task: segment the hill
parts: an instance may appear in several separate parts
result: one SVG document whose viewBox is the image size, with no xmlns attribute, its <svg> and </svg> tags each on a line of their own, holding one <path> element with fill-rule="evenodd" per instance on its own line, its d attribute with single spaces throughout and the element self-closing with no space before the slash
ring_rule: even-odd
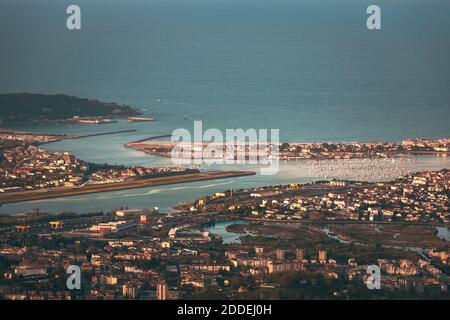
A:
<svg viewBox="0 0 450 320">
<path fill-rule="evenodd" d="M 104 116 L 113 117 L 121 117 L 138 115 L 140 113 L 129 106 L 112 103 L 107 103 L 94 100 L 59 94 L 54 95 L 25 93 L 12 93 L 10 94 L 0 94 L 0 121 L 7 122 L 49 121 L 54 120 L 64 120 L 75 116 L 84 117 Z"/>
</svg>

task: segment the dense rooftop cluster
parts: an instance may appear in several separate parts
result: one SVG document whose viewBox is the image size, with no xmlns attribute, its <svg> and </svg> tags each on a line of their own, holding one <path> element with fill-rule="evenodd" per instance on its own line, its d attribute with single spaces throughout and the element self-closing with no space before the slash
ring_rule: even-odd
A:
<svg viewBox="0 0 450 320">
<path fill-rule="evenodd" d="M 418 217 L 431 222 L 448 216 L 448 195 L 449 171 L 443 170 L 409 175 L 390 183 L 373 184 L 336 181 L 301 186 L 296 184 L 237 191 L 233 194 L 221 193 L 199 200 L 190 210 L 161 214 L 157 209 L 116 209 L 107 214 L 63 215 L 52 221 L 47 217 L 28 219 L 16 218 L 17 223 L 8 218 L 1 226 L 0 249 L 0 296 L 9 299 L 167 299 L 190 298 L 331 298 L 448 297 L 450 253 L 444 241 L 434 241 L 437 246 L 419 249 L 417 253 L 370 244 L 350 243 L 341 239 L 313 242 L 301 237 L 301 241 L 281 242 L 277 238 L 242 233 L 247 239 L 243 244 L 222 244 L 222 238 L 204 229 L 215 219 L 227 221 L 243 215 L 276 218 L 281 222 L 286 219 L 320 218 L 321 213 L 329 220 L 348 219 L 348 207 L 360 207 L 360 214 L 353 218 L 363 220 L 382 219 L 386 222 L 405 218 L 404 224 L 414 224 L 414 211 L 397 211 L 396 207 L 412 209 L 416 206 L 428 206 L 431 211 Z M 382 273 L 382 290 L 370 291 L 366 286 L 368 265 L 378 265 Z M 68 290 L 66 283 L 67 276 L 66 269 L 71 265 L 78 266 L 82 273 L 81 290 Z M 312 226 L 306 229 L 320 235 L 330 231 Z M 210 211 L 212 203 L 224 211 Z M 205 213 L 198 213 L 197 209 L 207 209 Z M 320 216 L 307 215 L 314 212 Z M 436 215 L 443 210 L 444 215 Z"/>
<path fill-rule="evenodd" d="M 79 159 L 67 152 L 49 152 L 39 148 L 39 144 L 54 141 L 59 138 L 54 136 L 38 135 L 5 135 L 0 137 L 0 192 L 11 192 L 46 188 L 82 186 L 88 184 L 99 184 L 129 181 L 135 179 L 152 177 L 191 172 L 191 169 L 180 167 L 146 167 L 136 166 L 130 167 L 92 164 Z"/>
<path fill-rule="evenodd" d="M 0 181 L 1 191 L 5 192 L 27 190 L 80 184 L 89 168 L 88 164 L 65 152 L 50 153 L 32 145 L 25 145 L 5 150 L 2 155 L 4 159 L 0 168 Z"/>
<path fill-rule="evenodd" d="M 380 258 L 374 253 L 370 259 L 359 256 L 357 252 L 349 252 L 346 245 L 340 245 L 344 249 L 330 250 L 310 245 L 306 247 L 262 245 L 220 245 L 221 237 L 191 229 L 198 224 L 195 217 L 188 217 L 182 214 L 162 215 L 150 210 L 117 210 L 114 215 L 95 216 L 106 222 L 93 224 L 94 216 L 72 224 L 69 219 L 47 225 L 37 224 L 22 232 L 4 232 L 0 240 L 0 296 L 9 299 L 165 299 L 192 298 L 257 298 L 267 294 L 271 297 L 279 297 L 285 293 L 295 294 L 306 290 L 311 297 L 343 298 L 347 297 L 360 298 L 378 294 L 382 297 L 398 296 L 448 296 L 450 281 L 447 270 L 450 262 L 448 248 L 434 248 L 424 252 L 419 257 L 397 258 Z M 366 288 L 367 270 L 369 263 L 379 266 L 382 272 L 382 291 L 377 293 Z M 71 265 L 78 266 L 82 273 L 81 289 L 70 291 L 66 285 L 66 269 Z M 128 228 L 109 228 L 105 226 L 127 224 Z M 174 233 L 173 226 L 181 226 Z"/>
<path fill-rule="evenodd" d="M 342 159 L 365 158 L 385 158 L 402 154 L 415 153 L 442 153 L 447 154 L 450 150 L 450 138 L 445 139 L 412 139 L 404 140 L 401 144 L 393 143 L 374 142 L 366 143 L 283 143 L 280 147 L 280 159 Z"/>
<path fill-rule="evenodd" d="M 450 171 L 445 169 L 440 171 L 414 173 L 408 174 L 392 182 L 380 183 L 368 183 L 345 181 L 320 182 L 303 186 L 296 184 L 236 191 L 231 196 L 230 192 L 216 194 L 199 200 L 189 208 L 191 212 L 207 212 L 211 211 L 226 212 L 238 212 L 251 217 L 263 219 L 290 220 L 326 220 L 330 221 L 339 220 L 380 221 L 407 221 L 445 223 L 450 223 L 450 204 L 449 200 L 450 180 Z"/>
<path fill-rule="evenodd" d="M 141 299 L 216 298 L 239 299 L 277 298 L 289 299 L 328 298 L 362 298 L 449 297 L 450 252 L 448 244 L 431 232 L 418 248 L 412 248 L 395 234 L 390 244 L 372 243 L 370 239 L 388 239 L 378 235 L 374 236 L 366 229 L 359 230 L 364 243 L 345 237 L 349 234 L 357 239 L 357 231 L 340 235 L 332 233 L 354 222 L 373 229 L 373 233 L 383 234 L 385 226 L 425 226 L 434 230 L 434 224 L 447 229 L 450 217 L 450 170 L 407 173 L 392 182 L 376 183 L 332 180 L 302 185 L 296 184 L 219 192 L 188 204 L 182 204 L 170 213 L 160 213 L 158 209 L 115 209 L 107 213 L 100 212 L 81 215 L 67 213 L 56 216 L 36 213 L 29 216 L 7 217 L 0 218 L 0 298 L 13 299 Z M 50 153 L 37 146 L 51 138 L 35 136 L 24 138 L 5 137 L 1 142 L 0 191 L 118 182 L 146 177 L 184 172 L 185 168 L 153 168 L 98 165 L 87 163 L 68 153 Z M 308 144 L 308 152 L 303 144 L 298 151 L 303 155 L 344 156 L 347 151 L 356 156 L 383 157 L 392 151 L 397 152 L 399 147 L 393 144 L 321 145 Z M 228 243 L 207 228 L 218 222 L 237 219 L 273 230 L 289 226 L 275 236 L 243 227 L 239 243 Z M 402 143 L 403 152 L 432 151 L 445 152 L 442 146 L 448 146 L 448 141 L 413 140 Z M 368 265 L 379 266 L 382 275 L 381 290 L 369 291 L 366 285 Z M 82 274 L 81 289 L 69 290 L 66 282 L 68 275 L 66 271 L 69 266 L 78 266 Z M 292 229 L 291 225 L 301 225 L 303 229 Z"/>
</svg>

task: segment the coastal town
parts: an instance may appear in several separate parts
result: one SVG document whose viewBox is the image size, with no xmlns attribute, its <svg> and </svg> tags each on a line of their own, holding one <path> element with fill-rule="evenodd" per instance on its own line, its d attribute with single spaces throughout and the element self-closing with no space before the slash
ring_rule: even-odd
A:
<svg viewBox="0 0 450 320">
<path fill-rule="evenodd" d="M 447 155 L 450 151 L 450 138 L 440 139 L 426 139 L 420 138 L 418 139 L 406 139 L 399 143 L 376 142 L 366 143 L 283 143 L 280 147 L 280 159 L 290 160 L 309 159 L 340 159 L 385 158 L 405 155 L 410 154 L 416 155 L 421 154 L 436 154 Z"/>
<path fill-rule="evenodd" d="M 50 135 L 30 133 L 0 132 L 0 204 L 6 203 L 35 200 L 83 194 L 129 189 L 188 182 L 254 175 L 254 171 L 212 171 L 202 172 L 197 168 L 185 166 L 129 166 L 89 163 L 77 158 L 68 152 L 49 152 L 41 148 L 40 145 L 64 139 L 79 139 L 85 137 L 120 133 L 124 131 L 114 131 L 87 135 L 82 137 L 74 135 Z"/>
<path fill-rule="evenodd" d="M 38 210 L 22 215 L 1 215 L 0 220 L 0 297 L 6 299 L 34 300 L 51 299 L 130 299 L 153 300 L 180 299 L 326 299 L 449 298 L 450 269 L 448 228 L 450 224 L 450 170 L 445 169 L 437 171 L 408 172 L 392 181 L 378 182 L 343 180 L 324 180 L 303 184 L 295 183 L 237 190 L 229 189 L 178 205 L 168 212 L 156 208 L 116 208 L 106 212 L 48 214 Z M 67 152 L 47 152 L 40 145 L 64 139 L 78 138 L 73 136 L 2 132 L 0 136 L 0 190 L 2 194 L 20 195 L 28 192 L 64 188 L 83 188 L 161 178 L 174 175 L 205 174 L 185 167 L 159 167 L 123 166 L 88 163 Z M 450 139 L 431 140 L 415 139 L 396 144 L 377 143 L 327 144 L 281 144 L 280 151 L 281 158 L 303 160 L 316 160 L 389 157 L 401 154 L 447 153 Z M 367 290 L 368 266 L 377 266 L 382 272 L 381 289 Z M 72 291 L 67 287 L 68 267 L 78 266 L 82 275 L 80 288 Z M 223 177 L 237 174 L 222 172 Z"/>
<path fill-rule="evenodd" d="M 211 212 L 228 213 L 237 212 L 241 215 L 263 220 L 291 221 L 316 220 L 341 221 L 417 222 L 446 224 L 450 222 L 449 192 L 450 186 L 450 171 L 445 169 L 440 171 L 411 173 L 391 182 L 379 182 L 375 183 L 348 181 L 322 181 L 310 184 L 302 185 L 295 183 L 284 186 L 277 186 L 222 192 L 200 199 L 193 203 L 179 206 L 180 209 L 188 210 L 193 213 Z"/>
<path fill-rule="evenodd" d="M 0 1 L 0 243 L 0 303 L 16 317 L 41 314 L 47 317 L 127 317 L 139 313 L 185 320 L 242 319 L 262 320 L 311 314 L 325 318 L 373 316 L 407 317 L 422 308 L 430 318 L 449 314 L 450 288 L 450 21 L 450 0 L 423 1 L 243 0 L 99 0 L 95 1 L 5 0 Z M 387 311 L 382 304 L 414 303 Z M 422 306 L 429 302 L 443 307 Z"/>
<path fill-rule="evenodd" d="M 92 164 L 79 159 L 67 152 L 50 152 L 40 149 L 40 145 L 64 139 L 80 138 L 73 135 L 60 135 L 38 134 L 15 132 L 0 132 L 0 193 L 15 192 L 48 188 L 108 184 L 124 182 L 134 180 L 169 175 L 199 172 L 198 169 L 183 167 L 149 167 L 135 166 L 131 167 L 103 164 Z M 283 143 L 280 147 L 280 159 L 289 160 L 311 160 L 369 158 L 385 158 L 406 153 L 419 154 L 428 153 L 447 154 L 450 147 L 450 139 L 416 139 L 412 140 L 404 140 L 401 144 L 376 142 L 372 143 L 308 144 L 293 144 Z M 171 143 L 142 141 L 135 143 L 128 143 L 127 147 L 150 152 L 154 152 L 163 156 L 168 156 L 172 147 Z M 148 145 L 164 145 L 166 149 L 161 150 L 156 147 L 148 151 Z"/>
<path fill-rule="evenodd" d="M 135 166 L 131 167 L 89 163 L 79 159 L 67 152 L 49 152 L 39 148 L 40 144 L 58 141 L 62 137 L 53 135 L 29 134 L 0 134 L 0 193 L 16 192 L 48 188 L 81 186 L 116 183 L 161 176 L 198 172 L 198 170 L 179 167 L 149 167 Z"/>
<path fill-rule="evenodd" d="M 387 183 L 368 183 L 348 181 L 333 181 L 228 191 L 201 198 L 190 204 L 180 205 L 170 212 L 162 212 L 157 208 L 131 209 L 126 207 L 104 212 L 52 215 L 36 212 L 23 216 L 3 216 L 0 221 L 0 295 L 6 299 L 130 299 L 153 300 L 178 299 L 325 299 L 449 298 L 450 268 L 448 237 L 450 171 L 443 170 L 409 175 Z M 82 273 L 81 289 L 68 290 L 66 283 L 68 266 L 79 266 Z M 382 273 L 380 290 L 367 290 L 368 265 L 378 266 Z M 222 235 L 215 231 L 219 224 L 227 230 Z M 236 236 L 235 242 L 225 239 L 230 232 Z"/>
<path fill-rule="evenodd" d="M 214 160 L 218 162 L 225 159 L 236 159 L 240 156 L 244 159 L 272 159 L 277 158 L 281 160 L 326 160 L 349 159 L 381 159 L 428 154 L 437 155 L 448 155 L 450 151 L 450 138 L 438 139 L 421 139 L 405 139 L 399 143 L 379 142 L 381 141 L 369 142 L 325 143 L 310 143 L 284 142 L 277 146 L 270 144 L 266 145 L 248 142 L 221 143 L 211 142 L 205 142 L 197 143 L 191 142 L 141 141 L 128 143 L 127 147 L 154 155 L 165 157 L 178 157 L 182 159 L 196 158 L 200 154 L 203 160 Z"/>
</svg>

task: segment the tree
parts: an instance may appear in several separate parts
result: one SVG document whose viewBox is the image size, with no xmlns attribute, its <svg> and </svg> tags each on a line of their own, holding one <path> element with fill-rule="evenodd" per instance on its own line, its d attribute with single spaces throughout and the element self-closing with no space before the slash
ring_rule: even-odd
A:
<svg viewBox="0 0 450 320">
<path fill-rule="evenodd" d="M 290 144 L 288 143 L 283 143 L 280 148 L 281 151 L 289 151 L 290 147 Z"/>
</svg>

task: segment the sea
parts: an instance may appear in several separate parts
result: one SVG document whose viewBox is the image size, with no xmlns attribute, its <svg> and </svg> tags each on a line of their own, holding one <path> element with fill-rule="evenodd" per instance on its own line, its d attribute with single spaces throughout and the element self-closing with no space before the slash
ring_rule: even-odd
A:
<svg viewBox="0 0 450 320">
<path fill-rule="evenodd" d="M 279 129 L 281 141 L 325 142 L 378 141 L 397 142 L 409 137 L 450 138 L 450 2 L 445 0 L 176 0 L 1 0 L 0 8 L 0 92 L 60 93 L 129 105 L 141 111 L 143 115 L 156 118 L 155 122 L 129 123 L 123 120 L 106 125 L 56 124 L 16 124 L 2 123 L 1 127 L 37 132 L 84 134 L 135 128 L 133 132 L 57 142 L 42 147 L 50 151 L 68 151 L 85 160 L 100 163 L 132 165 L 170 165 L 170 161 L 126 148 L 125 143 L 156 135 L 169 134 L 178 127 L 192 130 L 194 121 L 203 121 L 203 128 Z M 181 202 L 187 202 L 217 191 L 284 183 L 313 181 L 320 178 L 314 164 L 282 163 L 277 176 L 254 176 L 112 192 L 3 205 L 0 214 L 22 214 L 34 209 L 54 213 L 65 211 L 81 212 L 106 211 L 125 205 L 131 208 L 159 208 L 166 210 Z M 412 171 L 449 168 L 449 158 L 424 156 L 395 163 L 370 180 L 390 180 L 401 168 Z M 81 30 L 66 29 L 67 7 L 75 3 L 81 8 Z M 381 8 L 381 30 L 367 30 L 367 6 L 375 4 Z M 328 177 L 342 177 L 342 164 L 330 163 Z M 367 163 L 352 163 L 350 171 L 367 170 Z"/>
</svg>

